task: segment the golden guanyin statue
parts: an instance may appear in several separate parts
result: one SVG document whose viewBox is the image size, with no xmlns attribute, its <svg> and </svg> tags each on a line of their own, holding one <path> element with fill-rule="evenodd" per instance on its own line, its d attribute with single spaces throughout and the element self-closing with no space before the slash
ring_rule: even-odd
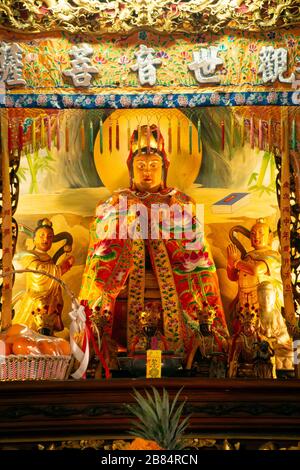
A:
<svg viewBox="0 0 300 470">
<path fill-rule="evenodd" d="M 38 221 L 37 227 L 34 232 L 34 247 L 32 251 L 24 252 L 18 254 L 18 260 L 24 269 L 29 269 L 39 271 L 41 273 L 26 273 L 26 290 L 22 298 L 17 312 L 13 319 L 13 323 L 19 323 L 28 325 L 32 329 L 38 331 L 44 334 L 52 335 L 55 331 L 62 331 L 64 327 L 61 317 L 63 306 L 62 290 L 60 284 L 54 279 L 43 274 L 43 272 L 51 275 L 59 279 L 73 266 L 75 260 L 72 255 L 63 260 L 60 264 L 56 264 L 48 253 L 52 246 L 54 235 L 52 224 L 50 220 L 45 218 Z"/>
<path fill-rule="evenodd" d="M 87 302 L 92 309 L 99 305 L 99 315 L 110 311 L 110 321 L 108 327 L 111 337 L 130 354 L 134 351 L 146 351 L 146 337 L 140 334 L 140 316 L 150 303 L 159 302 L 161 306 L 163 342 L 158 339 L 158 348 L 172 351 L 187 358 L 191 344 L 192 333 L 184 320 L 182 312 L 192 305 L 197 304 L 200 311 L 205 301 L 214 306 L 216 315 L 214 321 L 215 327 L 224 333 L 227 331 L 220 295 L 216 270 L 203 234 L 203 229 L 196 216 L 196 207 L 191 198 L 174 188 L 167 187 L 167 175 L 170 162 L 164 148 L 164 140 L 157 126 L 139 126 L 132 135 L 130 152 L 127 161 L 130 177 L 130 188 L 115 191 L 108 200 L 99 204 L 96 209 L 96 214 L 90 228 L 90 242 L 80 295 L 80 299 Z M 198 296 L 196 302 L 195 292 Z"/>
</svg>

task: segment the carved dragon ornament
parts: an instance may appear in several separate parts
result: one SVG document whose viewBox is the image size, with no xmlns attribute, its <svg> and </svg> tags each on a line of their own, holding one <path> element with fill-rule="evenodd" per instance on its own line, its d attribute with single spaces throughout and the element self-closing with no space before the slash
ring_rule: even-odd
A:
<svg viewBox="0 0 300 470">
<path fill-rule="evenodd" d="M 291 27 L 300 24 L 300 4 L 299 0 L 229 0 L 110 0 L 0 0 L 0 28 L 14 31 L 32 33 L 55 31 L 66 31 L 70 33 L 89 33 L 94 34 L 117 33 L 127 33 L 135 30 L 148 28 L 161 33 L 168 33 L 185 32 L 197 34 L 208 31 L 217 32 L 223 28 L 252 31 L 271 30 L 275 28 Z"/>
</svg>

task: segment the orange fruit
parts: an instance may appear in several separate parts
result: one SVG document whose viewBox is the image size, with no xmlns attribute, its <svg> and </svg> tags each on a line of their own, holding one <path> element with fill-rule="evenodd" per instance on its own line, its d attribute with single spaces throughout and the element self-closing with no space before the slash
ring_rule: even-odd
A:
<svg viewBox="0 0 300 470">
<path fill-rule="evenodd" d="M 14 334 L 16 335 L 7 336 L 5 340 L 6 343 L 12 345 L 16 339 L 20 338 L 21 336 L 18 334 Z"/>
<path fill-rule="evenodd" d="M 148 440 L 141 438 L 135 438 L 131 443 L 126 445 L 126 450 L 164 450 L 154 441 Z"/>
<path fill-rule="evenodd" d="M 14 354 L 19 355 L 39 355 L 42 353 L 41 352 L 37 345 L 36 341 L 31 338 L 27 336 L 18 336 L 13 343 L 12 349 Z"/>
<path fill-rule="evenodd" d="M 57 346 L 53 340 L 49 339 L 45 339 L 43 340 L 39 340 L 38 342 L 38 346 L 42 354 L 48 355 L 55 356 L 59 355 L 59 352 Z"/>
<path fill-rule="evenodd" d="M 71 350 L 70 343 L 66 340 L 62 338 L 56 338 L 57 348 L 59 352 L 59 354 L 68 356 L 71 354 Z"/>
<path fill-rule="evenodd" d="M 29 329 L 26 325 L 20 324 L 14 324 L 10 326 L 6 332 L 7 337 L 8 336 L 21 335 L 28 333 Z"/>
</svg>

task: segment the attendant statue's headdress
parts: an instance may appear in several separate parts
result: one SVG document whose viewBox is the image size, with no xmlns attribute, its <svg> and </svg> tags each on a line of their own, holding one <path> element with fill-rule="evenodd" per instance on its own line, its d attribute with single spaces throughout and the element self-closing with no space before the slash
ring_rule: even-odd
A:
<svg viewBox="0 0 300 470">
<path fill-rule="evenodd" d="M 207 301 L 202 301 L 202 306 L 198 304 L 196 308 L 195 306 L 195 309 L 199 323 L 202 324 L 204 323 L 209 324 L 213 324 L 214 321 L 217 315 L 217 311 L 218 307 L 215 305 L 210 305 Z"/>
<path fill-rule="evenodd" d="M 54 234 L 53 226 L 52 222 L 47 218 L 42 219 L 38 220 L 37 225 L 34 231 L 34 236 L 38 230 L 44 228 L 50 229 Z"/>
<path fill-rule="evenodd" d="M 266 281 L 264 281 L 258 284 L 257 288 L 257 292 L 268 290 L 275 291 L 275 287 L 273 282 L 270 280 Z"/>
<path fill-rule="evenodd" d="M 252 229 L 255 227 L 263 227 L 268 230 L 269 233 L 271 233 L 271 231 L 270 227 L 266 222 L 264 218 L 258 218 L 255 223 L 252 227 Z"/>
<path fill-rule="evenodd" d="M 259 318 L 259 311 L 255 304 L 250 306 L 247 302 L 245 305 L 240 307 L 238 312 L 237 315 L 237 319 L 243 324 L 248 323 L 255 324 Z"/>
<path fill-rule="evenodd" d="M 130 144 L 130 151 L 127 160 L 127 164 L 130 176 L 130 183 L 132 187 L 133 164 L 133 160 L 135 156 L 140 155 L 144 155 L 157 154 L 161 156 L 163 165 L 163 178 L 164 186 L 166 187 L 167 174 L 170 162 L 165 151 L 164 144 L 164 139 L 158 127 L 154 124 L 150 126 L 147 125 L 139 126 L 134 131 L 131 137 Z"/>
<path fill-rule="evenodd" d="M 73 239 L 72 235 L 68 232 L 60 232 L 55 234 L 54 231 L 52 222 L 48 218 L 38 219 L 36 226 L 34 230 L 29 228 L 24 225 L 20 224 L 20 228 L 22 232 L 26 233 L 29 237 L 34 239 L 38 230 L 43 229 L 47 229 L 53 232 L 53 243 L 59 242 L 63 242 L 55 253 L 52 257 L 54 264 L 56 264 L 60 257 L 72 251 Z"/>
</svg>

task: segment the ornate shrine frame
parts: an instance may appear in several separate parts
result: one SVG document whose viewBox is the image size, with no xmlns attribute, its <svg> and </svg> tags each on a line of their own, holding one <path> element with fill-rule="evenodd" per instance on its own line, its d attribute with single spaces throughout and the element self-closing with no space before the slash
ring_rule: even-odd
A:
<svg viewBox="0 0 300 470">
<path fill-rule="evenodd" d="M 149 29 L 156 34 L 173 33 L 182 33 L 187 30 L 192 34 L 208 31 L 219 32 L 225 27 L 229 30 L 268 31 L 277 28 L 285 28 L 300 25 L 300 7 L 297 0 L 287 0 L 279 6 L 274 0 L 262 8 L 260 1 L 241 0 L 224 1 L 204 0 L 200 6 L 197 0 L 182 1 L 160 0 L 153 2 L 145 0 L 120 1 L 72 0 L 24 0 L 21 5 L 15 0 L 0 0 L 0 25 L 3 30 L 34 35 L 49 31 L 67 31 L 73 33 L 83 33 L 87 35 L 114 33 L 120 34 Z M 88 95 L 90 99 L 87 105 L 84 94 L 72 95 L 72 102 L 67 107 L 63 102 L 63 95 L 47 95 L 47 101 L 42 105 L 38 103 L 38 94 L 10 94 L 8 103 L 5 94 L 1 104 L 3 117 L 8 107 L 86 108 L 121 109 L 131 108 L 160 107 L 173 108 L 180 107 L 179 100 L 180 94 L 172 93 L 162 94 L 158 105 L 153 99 L 154 95 L 148 88 L 145 93 L 133 94 L 126 94 L 127 102 L 123 105 L 122 94 L 103 94 L 103 102 L 99 107 L 95 102 L 95 96 Z M 299 238 L 300 222 L 299 191 L 299 160 L 296 149 L 295 153 L 290 152 L 289 170 L 290 204 L 290 250 L 294 307 L 300 304 L 300 247 Z M 269 92 L 251 92 L 217 93 L 220 99 L 217 106 L 239 106 L 241 102 L 244 106 L 267 105 Z M 11 205 L 13 252 L 16 246 L 18 231 L 17 223 L 13 216 L 17 208 L 19 193 L 19 184 L 17 173 L 21 157 L 16 153 L 11 156 L 9 163 L 9 178 Z M 211 94 L 202 91 L 198 93 L 184 94 L 187 99 L 186 108 L 198 106 L 211 106 L 209 98 Z M 299 104 L 293 98 L 293 92 L 275 91 L 271 105 L 283 106 L 288 111 L 288 107 Z M 281 193 L 281 154 L 276 153 L 276 162 L 278 173 L 276 183 L 279 208 Z M 4 215 L 3 206 L 3 186 L 5 178 L 3 174 L 0 188 L 1 222 Z M 295 323 L 292 328 L 294 336 L 300 333 Z M 7 145 L 6 139 L 2 137 L 3 144 Z M 145 95 L 148 101 L 145 105 Z M 279 234 L 281 224 L 279 219 Z"/>
<path fill-rule="evenodd" d="M 68 31 L 72 33 L 100 34 L 109 33 L 128 33 L 140 28 L 150 28 L 159 33 L 187 32 L 197 34 L 207 31 L 218 32 L 224 28 L 235 30 L 260 31 L 271 31 L 277 28 L 285 28 L 297 25 L 300 21 L 300 9 L 298 0 L 285 0 L 280 4 L 273 0 L 264 3 L 259 0 L 195 0 L 133 0 L 129 1 L 105 0 L 23 0 L 20 4 L 19 0 L 0 0 L 0 26 L 9 30 L 30 33 L 38 33 L 48 31 Z"/>
<path fill-rule="evenodd" d="M 217 32 L 224 28 L 245 31 L 272 31 L 276 28 L 285 28 L 300 24 L 300 8 L 298 0 L 284 0 L 280 6 L 275 2 L 266 2 L 269 6 L 262 8 L 260 0 L 234 0 L 231 7 L 223 0 L 204 0 L 201 9 L 198 1 L 162 0 L 105 1 L 91 0 L 23 0 L 21 9 L 19 0 L 0 0 L 0 28 L 30 35 L 50 31 L 65 31 L 84 34 L 127 33 L 148 28 L 159 34 L 188 31 L 194 35 L 207 31 Z M 132 403 L 132 382 L 116 379 L 112 381 L 86 381 L 2 383 L 0 391 L 1 399 L 1 442 L 21 442 L 26 434 L 26 442 L 52 441 L 59 439 L 78 439 L 120 434 L 127 432 L 130 416 L 122 403 Z M 266 439 L 299 438 L 300 422 L 299 381 L 285 381 L 201 380 L 194 378 L 184 380 L 185 394 L 190 398 L 184 414 L 193 413 L 190 430 L 194 435 L 209 436 L 243 437 L 250 442 L 261 437 Z M 300 183 L 299 152 L 290 152 L 289 172 L 290 178 L 290 254 L 293 279 L 293 301 L 300 303 Z M 220 99 L 217 106 L 262 105 L 269 105 L 268 97 L 271 92 L 273 96 L 272 106 L 294 106 L 291 92 L 272 91 L 256 92 L 237 92 L 227 93 L 217 93 Z M 104 100 L 99 108 L 110 109 L 157 107 L 180 107 L 178 100 L 180 94 L 161 93 L 162 100 L 156 105 L 151 89 L 137 95 L 129 94 L 127 106 L 121 105 L 122 94 L 103 94 Z M 7 131 L 5 117 L 8 107 L 63 108 L 63 95 L 48 95 L 47 103 L 42 106 L 37 102 L 38 95 L 20 95 L 13 95 L 14 101 L 9 103 L 0 96 L 3 136 Z M 17 207 L 19 195 L 19 183 L 17 175 L 20 159 L 17 151 L 10 159 L 6 184 L 10 187 L 13 251 L 16 246 L 18 232 L 17 221 L 13 218 Z M 151 384 L 161 390 L 164 386 L 174 396 L 183 385 L 182 379 L 161 379 L 148 381 L 141 380 L 135 381 L 135 387 L 140 391 Z M 202 92 L 187 94 L 187 108 L 198 106 L 213 106 L 210 102 L 211 93 Z M 95 96 L 85 95 L 93 100 L 88 105 L 82 93 L 73 96 L 72 108 L 96 108 Z M 281 183 L 282 158 L 279 152 L 275 157 L 278 171 L 276 186 L 279 207 L 282 192 Z M 0 181 L 0 223 L 3 219 L 3 177 Z M 299 330 L 294 326 L 293 334 L 300 337 Z M 7 145 L 6 139 L 0 134 L 2 142 Z M 63 9 L 71 6 L 68 13 Z M 149 102 L 143 103 L 145 95 Z M 2 251 L 2 236 L 0 246 Z"/>
</svg>

